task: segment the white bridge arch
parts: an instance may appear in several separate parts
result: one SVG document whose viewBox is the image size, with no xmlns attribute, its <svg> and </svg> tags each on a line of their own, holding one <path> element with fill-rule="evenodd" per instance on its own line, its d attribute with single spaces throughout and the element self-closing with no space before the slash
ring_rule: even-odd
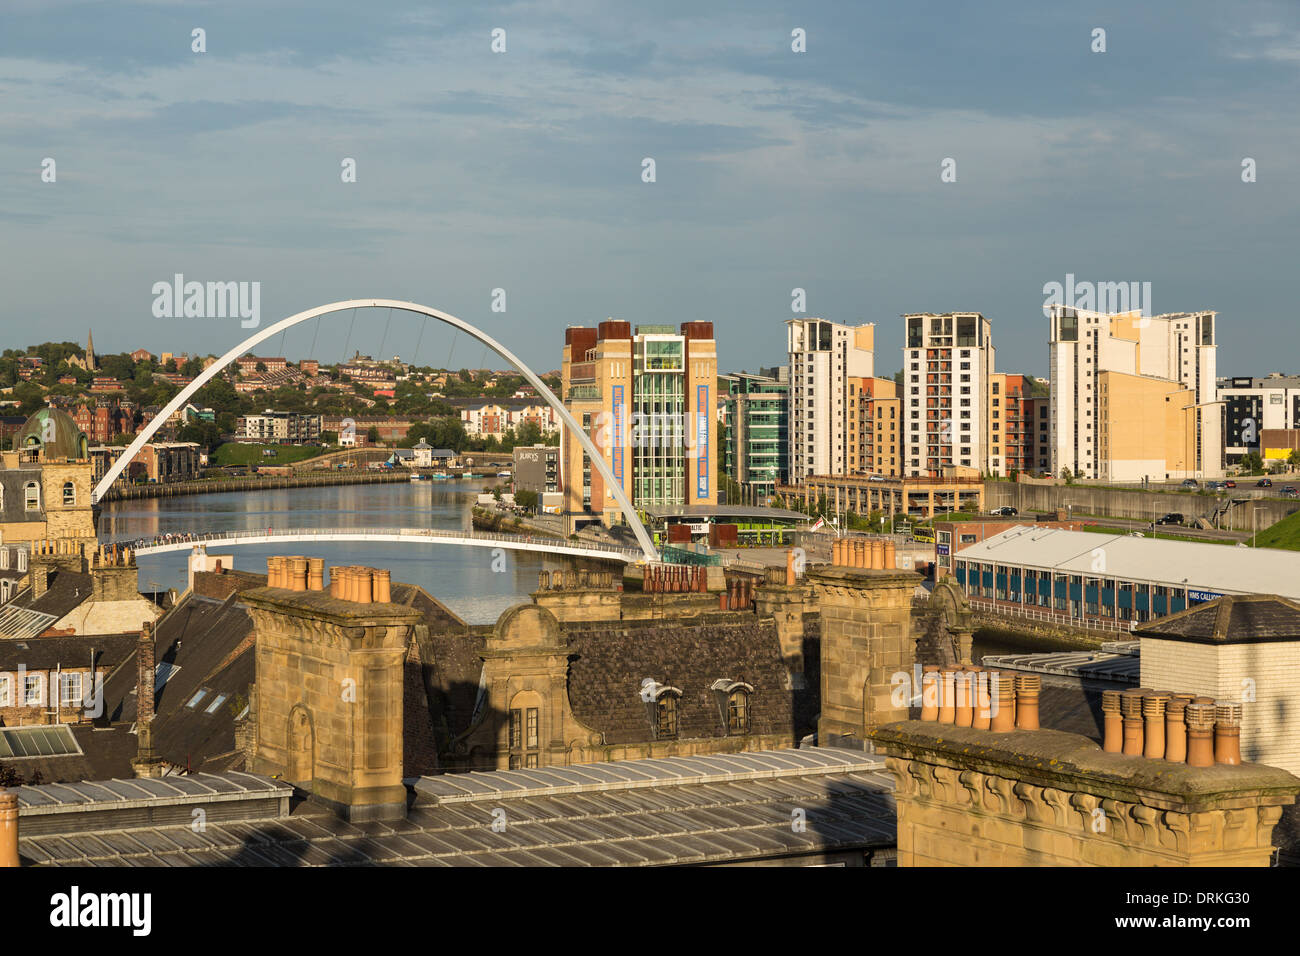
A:
<svg viewBox="0 0 1300 956">
<path fill-rule="evenodd" d="M 411 312 L 433 318 L 467 333 L 493 350 L 513 365 L 559 415 L 564 424 L 579 441 L 594 467 L 599 471 L 635 535 L 646 560 L 657 561 L 659 556 L 651 538 L 638 516 L 630 500 L 600 452 L 563 404 L 532 370 L 504 346 L 482 331 L 450 314 L 412 302 L 383 299 L 363 299 L 336 302 L 301 312 L 273 324 L 245 339 L 202 372 L 164 407 L 124 451 L 95 487 L 92 494 L 93 501 L 100 500 L 131 461 L 162 425 L 208 382 L 237 359 L 265 340 L 290 327 L 326 314 L 357 308 L 387 308 Z"/>
</svg>

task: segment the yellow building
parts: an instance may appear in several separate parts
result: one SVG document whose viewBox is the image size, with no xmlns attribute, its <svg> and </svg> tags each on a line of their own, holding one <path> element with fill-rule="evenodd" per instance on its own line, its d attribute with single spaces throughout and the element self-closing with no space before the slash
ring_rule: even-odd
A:
<svg viewBox="0 0 1300 956">
<path fill-rule="evenodd" d="M 1105 370 L 1098 375 L 1098 444 L 1099 479 L 1113 481 L 1137 481 L 1147 477 L 1158 480 L 1196 477 L 1196 462 L 1198 409 L 1193 391 L 1165 379 Z"/>
<path fill-rule="evenodd" d="M 596 327 L 567 328 L 561 366 L 561 399 L 601 452 L 616 480 L 637 508 L 717 504 L 716 423 L 717 357 L 712 322 L 685 322 L 679 332 L 670 326 L 640 326 L 634 331 L 629 323 L 610 319 Z M 565 431 L 562 438 L 561 454 L 564 509 L 572 528 L 586 515 L 597 517 L 607 526 L 621 521 L 621 513 L 614 496 L 575 438 Z"/>
<path fill-rule="evenodd" d="M 847 422 L 845 433 L 846 475 L 873 474 L 889 477 L 901 475 L 902 402 L 897 393 L 897 386 L 892 379 L 851 376 L 848 380 Z"/>
</svg>

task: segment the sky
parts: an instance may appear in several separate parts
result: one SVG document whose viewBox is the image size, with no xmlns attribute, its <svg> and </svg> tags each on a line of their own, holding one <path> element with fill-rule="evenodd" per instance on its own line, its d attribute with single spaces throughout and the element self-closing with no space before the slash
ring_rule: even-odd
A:
<svg viewBox="0 0 1300 956">
<path fill-rule="evenodd" d="M 496 336 L 540 372 L 558 367 L 564 326 L 621 318 L 638 325 L 713 320 L 722 371 L 782 364 L 793 289 L 805 290 L 807 316 L 877 325 L 877 374 L 900 368 L 904 312 L 978 310 L 991 319 L 999 371 L 1046 372 L 1045 283 L 1150 282 L 1155 313 L 1217 309 L 1220 375 L 1300 371 L 1300 323 L 1289 313 L 1300 204 L 1300 4 L 1263 2 L 971 3 L 593 2 L 586 0 L 463 3 L 224 0 L 208 3 L 4 0 L 0 31 L 0 348 L 94 337 L 97 351 L 224 353 L 252 332 L 234 318 L 155 316 L 155 282 L 260 282 L 261 327 L 302 310 L 353 297 L 401 298 L 450 312 Z M 409 315 L 370 311 L 304 324 L 258 352 L 335 360 L 354 350 L 436 365 L 505 367 L 468 339 Z M 346 159 L 355 160 L 356 182 L 343 182 Z M 504 52 L 493 52 L 493 30 L 504 30 Z M 1243 160 L 1253 160 L 1255 182 L 1243 182 Z M 654 159 L 654 182 L 643 182 L 644 159 Z M 493 311 L 494 289 L 504 290 L 505 311 Z"/>
</svg>

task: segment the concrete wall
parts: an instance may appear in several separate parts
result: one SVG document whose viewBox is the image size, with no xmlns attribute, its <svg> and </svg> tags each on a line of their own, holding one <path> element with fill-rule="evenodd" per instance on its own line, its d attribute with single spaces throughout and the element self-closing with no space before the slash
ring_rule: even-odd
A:
<svg viewBox="0 0 1300 956">
<path fill-rule="evenodd" d="M 991 509 L 1009 505 L 1023 513 L 1036 511 L 1049 512 L 1072 505 L 1074 514 L 1102 515 L 1150 521 L 1170 512 L 1178 512 L 1191 517 L 1209 516 L 1220 506 L 1217 497 L 1185 493 L 1140 491 L 1129 489 L 987 481 L 985 485 L 985 504 Z M 1300 504 L 1287 500 L 1262 499 L 1230 509 L 1224 518 L 1223 528 L 1251 531 L 1251 510 L 1258 508 L 1257 528 L 1262 529 L 1300 509 Z"/>
</svg>

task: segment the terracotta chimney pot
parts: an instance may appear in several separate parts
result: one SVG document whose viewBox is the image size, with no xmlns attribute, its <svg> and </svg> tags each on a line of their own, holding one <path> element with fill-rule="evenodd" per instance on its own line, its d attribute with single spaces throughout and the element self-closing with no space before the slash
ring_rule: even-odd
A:
<svg viewBox="0 0 1300 956">
<path fill-rule="evenodd" d="M 309 590 L 314 591 L 320 591 L 324 590 L 324 563 L 323 559 L 313 557 L 308 559 L 308 568 L 307 585 Z"/>
<path fill-rule="evenodd" d="M 1215 709 L 1215 763 L 1235 765 L 1242 763 L 1240 749 L 1240 727 L 1242 706 L 1239 702 L 1219 701 Z"/>
<path fill-rule="evenodd" d="M 1039 697 L 1041 690 L 1041 677 L 1037 674 L 1017 674 L 1015 680 L 1017 707 L 1016 728 L 1020 730 L 1039 730 Z"/>
<path fill-rule="evenodd" d="M 1169 697 L 1166 692 L 1150 691 L 1142 699 L 1141 707 L 1145 723 L 1144 757 L 1164 760 L 1166 751 L 1166 708 Z"/>
<path fill-rule="evenodd" d="M 373 603 L 373 569 L 367 568 L 358 568 L 358 594 L 357 599 L 358 603 L 365 604 Z"/>
<path fill-rule="evenodd" d="M 955 685 L 955 725 L 959 727 L 971 727 L 974 719 L 974 696 L 973 675 L 963 667 L 959 667 L 954 671 Z"/>
<path fill-rule="evenodd" d="M 884 569 L 891 570 L 896 568 L 896 545 L 894 541 L 890 540 L 886 540 L 884 544 Z"/>
<path fill-rule="evenodd" d="M 1146 693 L 1146 689 L 1129 689 L 1121 693 L 1121 711 L 1123 718 L 1123 732 L 1124 736 L 1122 752 L 1126 755 L 1142 755 L 1144 748 L 1144 723 L 1142 715 L 1142 700 Z"/>
<path fill-rule="evenodd" d="M 991 724 L 991 703 L 989 683 L 989 674 L 980 666 L 966 666 L 966 672 L 970 675 L 971 683 L 973 717 L 971 727 L 975 729 L 988 730 Z"/>
<path fill-rule="evenodd" d="M 1102 707 L 1104 723 L 1104 731 L 1103 752 L 1122 753 L 1123 743 L 1123 720 L 1121 715 L 1120 704 L 1121 692 L 1117 690 L 1104 690 L 1102 694 Z"/>
<path fill-rule="evenodd" d="M 955 706 L 956 695 L 955 690 L 955 671 L 945 669 L 940 674 L 940 692 L 938 721 L 943 724 L 954 724 L 956 711 Z"/>
<path fill-rule="evenodd" d="M 924 665 L 921 681 L 921 694 L 922 702 L 920 720 L 933 722 L 939 720 L 939 707 L 940 677 L 938 665 Z"/>
<path fill-rule="evenodd" d="M 1185 711 L 1193 695 L 1173 694 L 1166 705 L 1165 720 L 1166 734 L 1165 759 L 1173 762 L 1182 763 L 1187 760 L 1187 732 Z"/>
<path fill-rule="evenodd" d="M 373 577 L 374 587 L 374 602 L 379 603 L 391 603 L 391 571 L 386 569 L 379 569 L 374 571 Z"/>
<path fill-rule="evenodd" d="M 1012 731 L 1016 725 L 1016 684 L 1014 675 L 995 672 L 991 672 L 991 679 L 993 711 L 991 717 L 990 731 L 999 733 Z"/>
<path fill-rule="evenodd" d="M 9 790 L 0 790 L 0 868 L 19 867 L 18 838 L 19 813 L 17 792 Z"/>
<path fill-rule="evenodd" d="M 1187 765 L 1195 767 L 1208 767 L 1214 765 L 1214 747 L 1213 743 L 1215 716 L 1215 707 L 1213 703 L 1202 703 L 1199 699 L 1186 707 L 1185 714 L 1188 738 L 1187 755 Z"/>
</svg>

